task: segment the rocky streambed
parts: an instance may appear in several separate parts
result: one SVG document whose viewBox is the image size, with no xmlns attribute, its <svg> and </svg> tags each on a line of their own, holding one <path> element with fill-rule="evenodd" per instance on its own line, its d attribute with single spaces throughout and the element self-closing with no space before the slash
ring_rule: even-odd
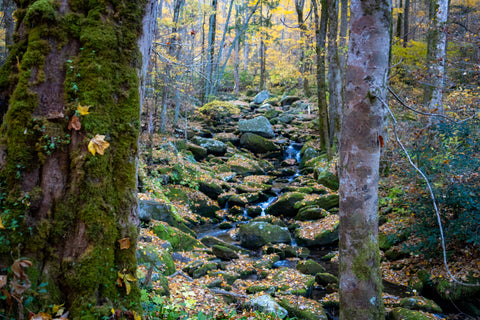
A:
<svg viewBox="0 0 480 320">
<path fill-rule="evenodd" d="M 156 136 L 152 163 L 142 165 L 140 173 L 139 216 L 142 226 L 138 245 L 139 279 L 149 290 L 150 295 L 165 296 L 164 303 L 177 306 L 192 316 L 201 311 L 205 314 L 217 315 L 247 312 L 252 309 L 267 313 L 274 312 L 279 318 L 294 317 L 301 319 L 335 319 L 338 312 L 338 283 L 336 271 L 338 232 L 338 183 L 335 161 L 328 162 L 318 145 L 315 129 L 316 115 L 311 112 L 311 106 L 297 97 L 271 98 L 268 93 L 262 92 L 249 103 L 240 101 L 226 102 L 215 101 L 199 109 L 190 127 L 178 131 L 176 136 Z M 401 283 L 395 284 L 386 282 L 385 301 L 389 319 L 404 319 L 408 316 L 417 319 L 440 319 L 444 317 L 441 308 L 434 302 L 418 295 Z M 390 243 L 383 241 L 383 251 L 398 250 Z M 420 279 L 416 284 L 419 294 L 422 284 Z"/>
</svg>

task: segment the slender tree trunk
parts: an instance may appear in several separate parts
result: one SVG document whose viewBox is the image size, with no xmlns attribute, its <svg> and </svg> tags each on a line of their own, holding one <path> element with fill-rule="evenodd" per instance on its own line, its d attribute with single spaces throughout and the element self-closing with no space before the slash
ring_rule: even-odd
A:
<svg viewBox="0 0 480 320">
<path fill-rule="evenodd" d="M 297 15 L 297 21 L 299 26 L 300 32 L 300 39 L 299 44 L 300 48 L 299 59 L 299 70 L 300 74 L 299 81 L 299 88 L 303 88 L 306 80 L 305 77 L 306 68 L 305 61 L 305 52 L 307 48 L 306 39 L 305 41 L 306 36 L 307 26 L 304 20 L 304 16 L 303 12 L 304 10 L 305 0 L 295 0 L 295 8 Z M 306 92 L 304 93 L 308 96 Z"/>
<path fill-rule="evenodd" d="M 338 27 L 338 0 L 327 0 L 328 6 L 329 23 L 328 24 L 328 49 L 327 56 L 329 64 L 328 72 L 329 100 L 330 111 L 329 116 L 330 136 L 333 143 L 338 140 L 340 129 L 342 110 L 343 105 L 342 94 L 343 82 L 337 43 Z"/>
<path fill-rule="evenodd" d="M 403 1 L 401 0 L 399 0 L 399 4 L 398 8 L 400 9 L 397 15 L 396 28 L 396 36 L 398 39 L 402 39 L 402 33 L 403 15 L 403 11 L 402 13 L 403 5 Z"/>
<path fill-rule="evenodd" d="M 238 95 L 240 90 L 240 77 L 239 73 L 240 65 L 240 39 L 239 34 L 240 34 L 238 17 L 237 16 L 237 21 L 235 27 L 236 35 L 235 44 L 234 42 L 235 47 L 234 64 L 234 76 L 235 86 L 234 91 L 235 95 Z M 238 13 L 238 8 L 237 10 L 237 15 Z"/>
<path fill-rule="evenodd" d="M 263 39 L 261 39 L 260 42 L 259 50 L 260 62 L 260 79 L 259 90 L 266 90 L 266 51 L 267 49 L 265 43 Z"/>
<path fill-rule="evenodd" d="M 403 29 L 403 47 L 407 47 L 408 42 L 409 38 L 409 18 L 410 4 L 410 0 L 405 0 L 404 14 Z"/>
<path fill-rule="evenodd" d="M 328 113 L 328 107 L 326 95 L 326 83 L 325 52 L 325 47 L 328 18 L 328 7 L 324 0 L 320 1 L 322 5 L 321 10 L 321 17 L 320 19 L 317 0 L 312 0 L 312 4 L 314 13 L 316 42 L 316 63 L 317 93 L 318 101 L 321 143 L 321 149 L 326 151 L 328 159 L 331 160 L 331 150 L 330 146 L 331 142 L 330 135 Z"/>
<path fill-rule="evenodd" d="M 448 11 L 448 0 L 430 0 L 429 7 L 429 18 L 431 25 L 428 32 L 427 43 L 427 52 L 428 82 L 424 89 L 424 102 L 428 107 L 429 110 L 442 114 L 444 113 L 443 100 L 443 90 L 445 78 L 445 67 L 447 43 L 446 29 L 447 25 Z"/>
<path fill-rule="evenodd" d="M 215 50 L 216 21 L 217 0 L 212 0 L 211 4 L 213 12 L 210 16 L 209 22 L 208 45 L 208 50 L 207 67 L 206 76 L 207 76 L 205 92 L 204 102 L 208 102 L 210 98 L 209 95 L 211 91 L 213 84 L 213 78 Z"/>
<path fill-rule="evenodd" d="M 378 217 L 377 213 L 380 151 L 383 146 L 383 141 L 386 113 L 386 85 L 388 70 L 390 43 L 391 11 L 391 0 L 351 0 L 351 24 L 345 88 L 345 97 L 346 105 L 343 116 L 340 149 L 340 181 L 339 272 L 340 320 L 384 320 L 385 316 L 382 297 L 382 282 L 378 241 Z"/>
<path fill-rule="evenodd" d="M 141 34 L 152 28 L 142 28 L 145 21 L 155 21 L 156 1 L 139 0 L 93 1 L 70 7 L 71 1 L 60 0 L 55 2 L 43 1 L 39 12 L 39 1 L 17 1 L 19 11 L 33 14 L 19 15 L 16 42 L 11 49 L 16 53 L 3 67 L 2 74 L 7 71 L 14 80 L 6 86 L 1 81 L 0 90 L 9 92 L 9 105 L 5 121 L 0 130 L 0 212 L 4 227 L 0 232 L 0 273 L 16 263 L 28 267 L 25 274 L 9 273 L 10 293 L 16 293 L 16 301 L 0 300 L 0 314 L 13 307 L 10 317 L 22 319 L 23 301 L 32 296 L 36 301 L 27 308 L 36 313 L 63 304 L 70 313 L 69 319 L 95 319 L 110 318 L 113 310 L 125 318 L 141 314 L 140 291 L 135 280 L 137 267 L 136 254 L 137 222 L 136 207 L 136 158 L 140 125 L 140 83 L 142 56 L 148 57 L 152 35 Z M 41 284 L 48 294 L 33 296 Z M 13 285 L 12 280 L 22 286 Z"/>
<path fill-rule="evenodd" d="M 339 45 L 339 59 L 340 71 L 342 76 L 342 80 L 344 83 L 345 76 L 345 72 L 344 72 L 346 64 L 347 52 L 348 52 L 347 47 L 348 32 L 349 22 L 349 0 L 340 0 L 340 22 Z"/>
</svg>

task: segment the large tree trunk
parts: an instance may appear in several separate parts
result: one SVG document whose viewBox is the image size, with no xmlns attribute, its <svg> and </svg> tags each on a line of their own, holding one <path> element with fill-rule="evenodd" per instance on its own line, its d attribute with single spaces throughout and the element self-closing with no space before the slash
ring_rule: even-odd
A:
<svg viewBox="0 0 480 320">
<path fill-rule="evenodd" d="M 424 90 L 424 103 L 428 106 L 429 110 L 442 114 L 444 112 L 443 101 L 443 90 L 445 78 L 445 70 L 446 52 L 447 46 L 446 27 L 448 15 L 448 0 L 430 0 L 429 5 L 429 20 L 431 24 L 428 32 L 427 41 L 427 50 L 428 82 Z"/>
<path fill-rule="evenodd" d="M 136 255 L 137 222 L 136 209 L 136 160 L 140 122 L 140 76 L 142 72 L 142 55 L 146 60 L 150 49 L 151 35 L 142 38 L 139 45 L 139 37 L 150 28 L 143 28 L 144 16 L 151 17 L 147 21 L 155 21 L 148 11 L 156 7 L 156 1 L 144 0 L 94 1 L 84 2 L 61 0 L 56 2 L 44 1 L 17 1 L 19 15 L 16 44 L 12 48 L 12 56 L 3 67 L 2 73 L 8 72 L 11 83 L 1 80 L 0 87 L 9 96 L 9 107 L 0 132 L 0 213 L 4 227 L 0 232 L 0 273 L 4 275 L 7 267 L 17 265 L 16 272 L 7 274 L 12 293 L 16 293 L 11 302 L 0 299 L 0 313 L 4 314 L 13 307 L 11 316 L 22 319 L 22 302 L 33 296 L 35 302 L 28 307 L 33 312 L 45 310 L 50 306 L 64 304 L 70 312 L 69 319 L 100 319 L 112 316 L 112 309 L 125 317 L 141 313 L 139 288 L 134 280 L 137 268 Z M 24 259 L 20 264 L 27 267 L 25 274 L 18 272 L 19 258 Z M 47 294 L 33 295 L 41 283 Z M 132 291 L 125 291 L 127 282 Z M 124 246 L 118 246 L 122 238 Z"/>
<path fill-rule="evenodd" d="M 343 116 L 340 149 L 340 184 L 339 271 L 340 319 L 357 320 L 366 320 L 385 319 L 382 296 L 382 279 L 380 269 L 380 258 L 378 244 L 378 218 L 377 214 L 378 198 L 379 165 L 380 153 L 383 144 L 386 110 L 385 102 L 390 42 L 391 8 L 391 0 L 351 0 L 351 24 L 345 88 L 346 105 Z"/>
</svg>

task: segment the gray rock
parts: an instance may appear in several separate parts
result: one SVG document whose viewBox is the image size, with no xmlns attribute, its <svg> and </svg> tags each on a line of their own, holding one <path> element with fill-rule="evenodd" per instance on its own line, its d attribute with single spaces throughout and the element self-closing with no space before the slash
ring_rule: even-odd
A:
<svg viewBox="0 0 480 320">
<path fill-rule="evenodd" d="M 218 258 L 222 260 L 229 260 L 238 259 L 239 255 L 233 250 L 224 246 L 220 245 L 213 245 L 212 250 L 213 254 Z"/>
<path fill-rule="evenodd" d="M 263 296 L 256 297 L 247 302 L 248 307 L 249 306 L 253 309 L 258 310 L 264 313 L 273 313 L 277 315 L 281 319 L 285 318 L 288 314 L 287 310 L 282 307 L 276 302 L 273 299 L 270 295 L 261 295 Z"/>
<path fill-rule="evenodd" d="M 259 105 L 261 104 L 270 97 L 270 93 L 266 90 L 263 90 L 254 97 L 253 103 Z"/>
<path fill-rule="evenodd" d="M 239 131 L 243 133 L 250 132 L 248 133 L 253 133 L 257 134 L 266 138 L 272 138 L 275 136 L 272 125 L 266 117 L 262 116 L 259 116 L 252 119 L 246 120 L 240 120 L 238 124 Z"/>
<path fill-rule="evenodd" d="M 223 155 L 227 152 L 227 148 L 226 144 L 221 141 L 211 138 L 206 138 L 200 137 L 196 136 L 198 137 L 194 137 L 193 142 L 202 147 L 206 149 L 208 154 L 219 155 Z"/>
<path fill-rule="evenodd" d="M 281 107 L 286 106 L 293 104 L 296 100 L 297 101 L 301 99 L 297 96 L 289 96 L 282 98 L 280 102 Z"/>
</svg>

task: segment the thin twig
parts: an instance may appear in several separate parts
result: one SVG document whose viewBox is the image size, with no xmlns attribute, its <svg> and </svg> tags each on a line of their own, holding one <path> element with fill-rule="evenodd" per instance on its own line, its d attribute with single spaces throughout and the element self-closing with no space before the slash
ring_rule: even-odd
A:
<svg viewBox="0 0 480 320">
<path fill-rule="evenodd" d="M 480 114 L 480 110 L 475 113 L 472 115 L 464 119 L 460 120 L 456 120 L 444 115 L 440 114 L 423 112 L 412 107 L 407 104 L 390 88 L 392 87 L 387 87 L 389 92 L 390 92 L 399 103 L 406 108 L 414 112 L 422 115 L 436 117 L 440 117 L 451 122 L 458 124 L 469 120 Z"/>
<path fill-rule="evenodd" d="M 438 208 L 436 199 L 432 188 L 429 180 L 420 168 L 414 164 L 408 152 L 400 140 L 397 133 L 396 128 L 397 121 L 393 113 L 389 107 L 381 98 L 377 96 L 377 97 L 387 109 L 389 113 L 393 120 L 393 131 L 397 142 L 400 146 L 404 152 L 410 164 L 422 177 L 426 183 L 432 202 L 436 215 L 440 233 L 441 241 L 443 256 L 443 261 L 448 275 L 454 282 L 463 286 L 476 287 L 480 287 L 480 284 L 465 283 L 456 279 L 451 272 L 447 260 L 447 255 L 446 250 L 445 239 L 443 229 L 443 225 L 441 219 L 440 212 Z"/>
</svg>

